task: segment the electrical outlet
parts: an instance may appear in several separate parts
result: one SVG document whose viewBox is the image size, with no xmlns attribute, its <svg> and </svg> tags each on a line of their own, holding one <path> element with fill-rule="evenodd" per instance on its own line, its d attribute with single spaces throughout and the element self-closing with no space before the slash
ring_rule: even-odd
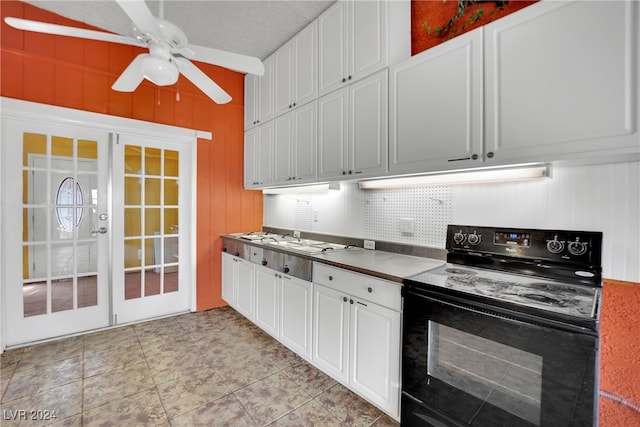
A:
<svg viewBox="0 0 640 427">
<path fill-rule="evenodd" d="M 408 234 L 414 234 L 415 230 L 415 219 L 411 218 L 400 218 L 399 223 L 399 230 L 401 233 Z"/>
<path fill-rule="evenodd" d="M 294 233 L 293 234 L 294 238 L 300 238 L 300 231 L 296 230 L 292 232 Z"/>
<path fill-rule="evenodd" d="M 375 250 L 375 241 L 371 240 L 364 240 L 363 244 L 365 249 Z"/>
</svg>

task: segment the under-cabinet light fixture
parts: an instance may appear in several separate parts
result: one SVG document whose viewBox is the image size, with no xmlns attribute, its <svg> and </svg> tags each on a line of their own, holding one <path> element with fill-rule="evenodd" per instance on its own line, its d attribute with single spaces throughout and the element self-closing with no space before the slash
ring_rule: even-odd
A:
<svg viewBox="0 0 640 427">
<path fill-rule="evenodd" d="M 359 188 L 364 189 L 382 189 L 397 188 L 418 187 L 440 185 L 471 184 L 484 183 L 507 182 L 544 178 L 550 176 L 550 165 L 533 165 L 489 168 L 478 170 L 464 170 L 452 172 L 423 175 L 410 176 L 376 180 L 365 180 L 359 182 Z"/>
<path fill-rule="evenodd" d="M 340 183 L 324 183 L 320 184 L 297 186 L 291 187 L 269 188 L 263 189 L 263 194 L 269 194 L 273 195 L 284 194 L 296 194 L 319 193 L 326 192 L 330 190 L 340 190 Z"/>
</svg>

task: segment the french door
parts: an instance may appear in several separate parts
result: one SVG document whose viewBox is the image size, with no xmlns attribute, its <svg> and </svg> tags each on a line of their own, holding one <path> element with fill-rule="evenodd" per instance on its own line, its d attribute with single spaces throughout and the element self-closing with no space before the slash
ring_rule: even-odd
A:
<svg viewBox="0 0 640 427">
<path fill-rule="evenodd" d="M 109 322 L 109 296 L 108 283 L 109 269 L 108 200 L 107 195 L 108 173 L 108 134 L 67 127 L 46 125 L 41 123 L 7 120 L 3 143 L 5 204 L 3 238 L 5 258 L 3 267 L 4 307 L 6 311 L 6 344 L 14 345 L 107 326 Z"/>
<path fill-rule="evenodd" d="M 2 176 L 4 195 L 2 238 L 4 256 L 2 274 L 5 344 L 10 346 L 189 310 L 190 282 L 190 242 L 191 145 L 183 142 L 115 134 L 103 131 L 15 119 L 6 119 L 2 143 Z"/>
</svg>

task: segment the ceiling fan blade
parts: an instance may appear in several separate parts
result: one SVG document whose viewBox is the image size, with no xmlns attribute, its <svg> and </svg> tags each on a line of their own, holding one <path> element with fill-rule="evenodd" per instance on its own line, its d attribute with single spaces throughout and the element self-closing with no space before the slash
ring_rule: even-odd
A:
<svg viewBox="0 0 640 427">
<path fill-rule="evenodd" d="M 261 60 L 258 58 L 216 49 L 193 45 L 187 45 L 185 48 L 175 51 L 190 59 L 219 66 L 241 72 L 262 76 L 264 73 L 264 66 Z"/>
<path fill-rule="evenodd" d="M 197 87 L 214 101 L 219 104 L 223 104 L 228 103 L 233 98 L 214 82 L 202 71 L 188 60 L 180 57 L 176 57 L 175 60 L 177 64 L 179 71 Z"/>
<path fill-rule="evenodd" d="M 144 33 L 159 34 L 157 20 L 153 15 L 144 1 L 145 0 L 115 0 L 118 4 L 133 22 L 135 26 L 140 32 Z"/>
<path fill-rule="evenodd" d="M 140 84 L 144 78 L 141 63 L 143 59 L 150 54 L 140 54 L 131 62 L 118 78 L 112 86 L 112 89 L 121 92 L 133 92 Z"/>
<path fill-rule="evenodd" d="M 22 30 L 65 36 L 89 39 L 94 40 L 117 43 L 142 47 L 146 47 L 146 44 L 135 39 L 117 34 L 91 30 L 54 24 L 11 17 L 6 17 L 4 22 L 13 27 Z"/>
</svg>

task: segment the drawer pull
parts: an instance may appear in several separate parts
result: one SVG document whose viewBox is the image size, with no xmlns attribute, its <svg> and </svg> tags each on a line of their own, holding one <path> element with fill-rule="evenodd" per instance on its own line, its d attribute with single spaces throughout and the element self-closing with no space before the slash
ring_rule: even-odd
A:
<svg viewBox="0 0 640 427">
<path fill-rule="evenodd" d="M 373 288 L 372 287 L 368 287 L 367 290 L 370 294 L 371 293 L 373 292 Z"/>
<path fill-rule="evenodd" d="M 347 297 L 343 297 L 343 302 L 347 302 Z"/>
<path fill-rule="evenodd" d="M 333 276 L 329 275 L 331 276 L 328 276 L 328 278 L 331 282 L 333 280 Z"/>
</svg>

